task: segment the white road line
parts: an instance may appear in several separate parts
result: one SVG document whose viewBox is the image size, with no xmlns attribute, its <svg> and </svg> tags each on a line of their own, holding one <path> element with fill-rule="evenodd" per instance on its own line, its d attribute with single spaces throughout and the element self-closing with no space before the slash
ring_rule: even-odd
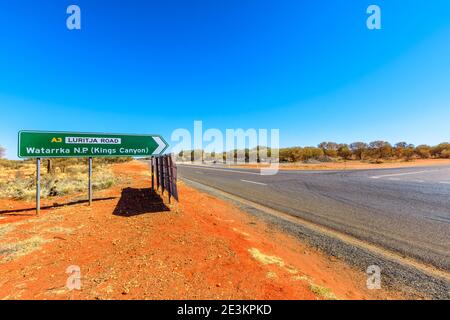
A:
<svg viewBox="0 0 450 320">
<path fill-rule="evenodd" d="M 438 183 L 442 184 L 449 184 L 450 186 L 450 181 L 442 181 Z"/>
<path fill-rule="evenodd" d="M 201 170 L 205 170 L 220 171 L 227 172 L 240 173 L 245 174 L 260 175 L 260 173 L 258 172 L 252 172 L 242 171 L 226 169 L 212 168 L 206 167 L 192 166 L 193 168 Z M 190 166 L 186 166 L 184 167 L 188 167 Z"/>
<path fill-rule="evenodd" d="M 250 181 L 241 179 L 240 181 L 244 182 L 249 183 L 260 185 L 266 186 L 268 184 L 258 182 Z"/>
<path fill-rule="evenodd" d="M 378 179 L 388 177 L 401 176 L 408 175 L 412 175 L 424 173 L 427 173 L 439 171 L 441 170 L 425 170 L 423 171 L 408 172 L 404 173 L 390 174 L 385 175 L 373 176 L 369 177 L 373 179 Z"/>
</svg>

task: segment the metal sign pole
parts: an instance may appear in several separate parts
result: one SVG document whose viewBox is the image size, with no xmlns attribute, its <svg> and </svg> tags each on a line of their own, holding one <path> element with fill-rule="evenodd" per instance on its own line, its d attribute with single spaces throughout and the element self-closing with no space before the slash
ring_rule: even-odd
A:
<svg viewBox="0 0 450 320">
<path fill-rule="evenodd" d="M 40 193 L 41 189 L 40 184 L 40 178 L 41 158 L 37 158 L 36 161 L 36 215 L 39 215 L 40 213 Z"/>
<path fill-rule="evenodd" d="M 92 204 L 92 157 L 89 157 L 88 162 L 88 190 L 89 206 L 93 205 Z"/>
</svg>

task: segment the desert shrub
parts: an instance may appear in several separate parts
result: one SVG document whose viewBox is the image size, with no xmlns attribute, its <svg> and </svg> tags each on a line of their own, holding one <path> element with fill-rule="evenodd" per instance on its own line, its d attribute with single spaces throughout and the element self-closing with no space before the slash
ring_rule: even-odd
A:
<svg viewBox="0 0 450 320">
<path fill-rule="evenodd" d="M 386 159 L 390 158 L 393 154 L 393 149 L 390 143 L 389 143 L 385 141 L 374 141 L 370 143 L 369 144 L 369 152 L 368 152 L 370 156 L 376 159 Z"/>
<path fill-rule="evenodd" d="M 303 148 L 299 147 L 295 147 L 291 148 L 286 148 L 280 149 L 279 157 L 281 162 L 293 162 L 306 161 L 312 159 L 317 159 L 322 156 L 324 156 L 322 149 L 314 147 L 307 147 Z"/>
<path fill-rule="evenodd" d="M 446 159 L 450 159 L 450 149 L 446 149 L 441 152 L 441 157 Z"/>
<path fill-rule="evenodd" d="M 431 151 L 432 156 L 437 157 L 435 158 L 444 157 L 442 153 L 446 150 L 450 150 L 450 143 L 448 143 L 444 142 L 432 148 Z"/>
<path fill-rule="evenodd" d="M 19 169 L 35 161 L 31 160 L 14 160 L 0 159 L 0 168 L 11 169 Z"/>
<path fill-rule="evenodd" d="M 333 142 L 323 142 L 318 145 L 318 147 L 320 150 L 321 148 L 324 154 L 325 155 L 333 158 L 338 156 L 338 152 L 339 146 L 337 143 Z"/>
<path fill-rule="evenodd" d="M 290 152 L 290 156 L 291 162 L 297 162 L 303 160 L 304 154 L 303 149 L 299 147 L 293 147 L 295 148 L 291 148 Z"/>
<path fill-rule="evenodd" d="M 337 152 L 338 156 L 344 159 L 349 160 L 352 158 L 353 154 L 350 148 L 347 144 L 340 144 Z"/>
<path fill-rule="evenodd" d="M 43 174 L 41 178 L 41 197 L 45 198 L 47 197 L 62 196 L 87 190 L 88 182 L 88 177 L 85 171 L 79 166 L 67 168 L 66 173 L 50 174 Z M 36 184 L 34 175 L 26 177 L 22 175 L 18 175 L 12 180 L 4 182 L 0 182 L 0 197 L 22 200 L 32 199 L 35 195 Z M 108 188 L 115 184 L 115 179 L 113 173 L 105 167 L 98 167 L 93 173 L 93 189 L 99 190 Z"/>
<path fill-rule="evenodd" d="M 87 175 L 88 170 L 88 166 L 86 165 L 75 165 L 77 166 L 73 166 L 66 168 L 66 173 L 71 175 L 76 174 L 86 173 Z"/>
<path fill-rule="evenodd" d="M 431 157 L 431 147 L 427 145 L 420 145 L 416 147 L 415 152 L 419 157 L 423 159 L 427 159 Z"/>
<path fill-rule="evenodd" d="M 324 153 L 322 149 L 314 147 L 307 147 L 303 148 L 302 160 L 305 161 L 309 160 L 310 159 L 317 159 L 320 157 L 324 156 Z"/>
<path fill-rule="evenodd" d="M 349 147 L 352 152 L 358 160 L 363 160 L 364 156 L 366 153 L 368 149 L 368 145 L 366 143 L 362 142 L 352 142 Z"/>
<path fill-rule="evenodd" d="M 35 194 L 35 179 L 32 177 L 23 177 L 19 175 L 13 180 L 4 182 L 4 181 L 0 182 L 0 197 L 4 198 L 23 199 L 31 199 Z"/>
<path fill-rule="evenodd" d="M 100 158 L 95 158 L 94 163 L 105 164 L 123 163 L 132 161 L 134 159 L 131 157 L 104 157 L 106 158 L 98 157 Z"/>
<path fill-rule="evenodd" d="M 402 157 L 407 161 L 411 161 L 415 154 L 415 150 L 413 146 L 408 146 L 408 147 L 402 150 L 401 158 Z"/>
<path fill-rule="evenodd" d="M 409 161 L 414 157 L 415 153 L 415 146 L 411 144 L 409 144 L 405 142 L 400 142 L 396 144 L 395 145 L 392 152 L 392 154 L 398 159 L 404 159 L 407 161 Z"/>
<path fill-rule="evenodd" d="M 315 159 L 319 162 L 332 162 L 334 161 L 333 158 L 330 157 L 325 155 L 323 155 L 318 157 Z"/>
<path fill-rule="evenodd" d="M 291 148 L 284 148 L 280 149 L 279 153 L 279 157 L 281 162 L 296 162 L 301 160 L 302 150 L 302 148 L 298 147 L 293 147 Z"/>
</svg>

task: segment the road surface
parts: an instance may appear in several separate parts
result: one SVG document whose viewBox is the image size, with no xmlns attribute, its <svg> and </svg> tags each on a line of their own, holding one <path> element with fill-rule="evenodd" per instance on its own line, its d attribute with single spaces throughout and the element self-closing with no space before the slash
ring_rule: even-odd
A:
<svg viewBox="0 0 450 320">
<path fill-rule="evenodd" d="M 260 204 L 335 230 L 368 242 L 400 253 L 404 256 L 411 257 L 450 272 L 450 166 L 342 171 L 281 171 L 273 176 L 261 176 L 258 170 L 232 169 L 221 167 L 186 165 L 178 165 L 178 171 L 180 176 Z"/>
</svg>

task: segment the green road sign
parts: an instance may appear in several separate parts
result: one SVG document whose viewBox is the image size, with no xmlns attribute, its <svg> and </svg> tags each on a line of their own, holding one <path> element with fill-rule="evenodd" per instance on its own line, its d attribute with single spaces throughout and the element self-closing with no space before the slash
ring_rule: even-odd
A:
<svg viewBox="0 0 450 320">
<path fill-rule="evenodd" d="M 158 135 L 131 135 L 125 134 L 91 133 L 59 132 L 28 131 L 20 131 L 18 139 L 18 156 L 21 158 L 49 158 L 72 157 L 113 157 L 128 156 L 143 157 L 162 154 L 167 149 L 168 145 L 164 139 Z"/>
</svg>

